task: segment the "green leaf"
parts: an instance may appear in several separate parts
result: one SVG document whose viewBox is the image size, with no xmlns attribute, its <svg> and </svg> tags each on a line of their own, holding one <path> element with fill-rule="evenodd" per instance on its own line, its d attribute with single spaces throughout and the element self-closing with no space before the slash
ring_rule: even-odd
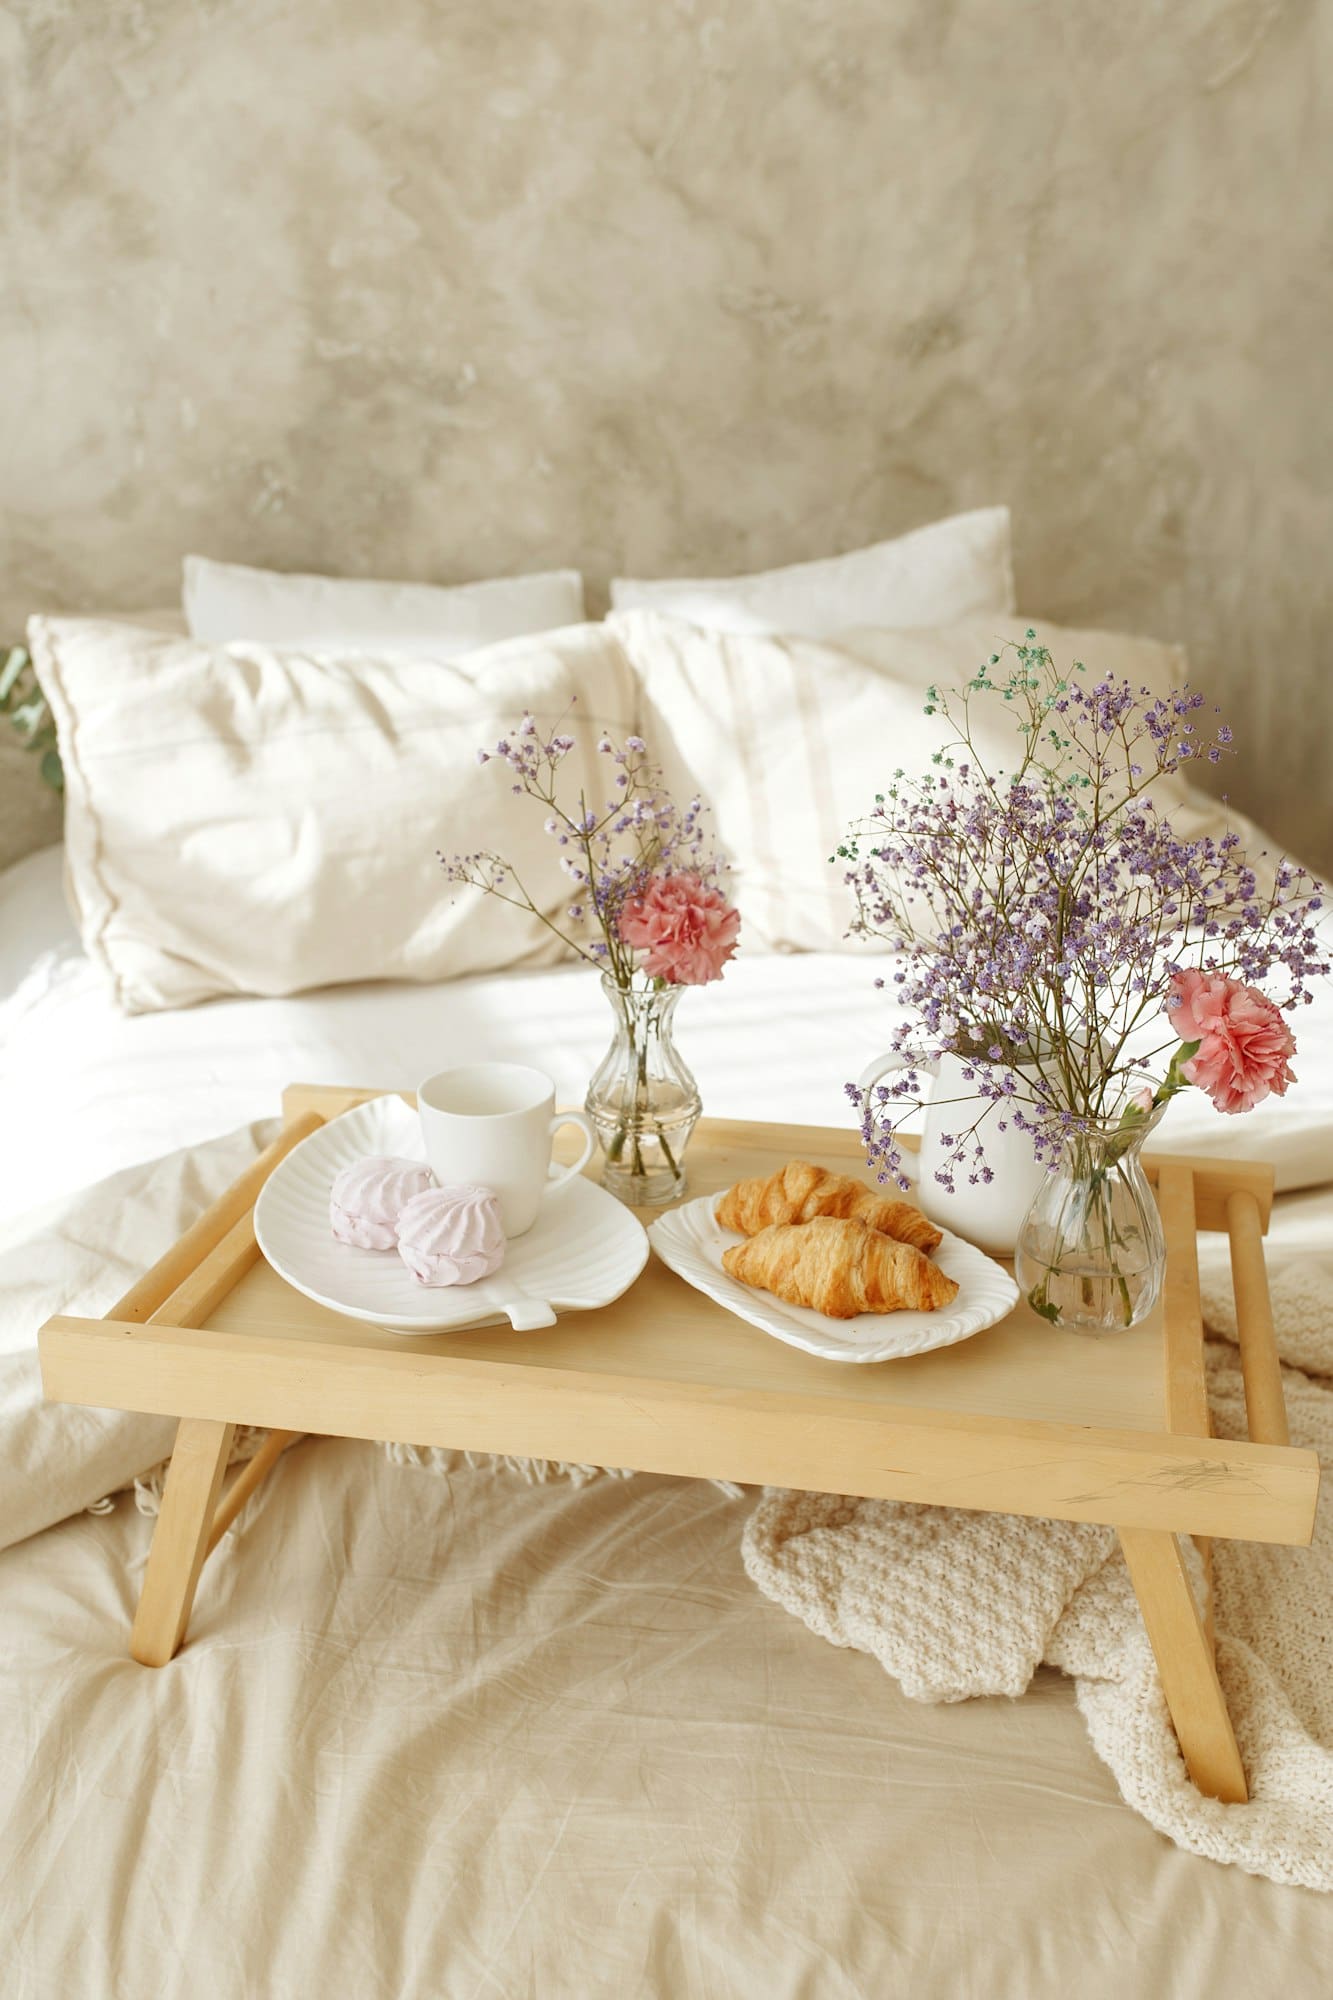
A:
<svg viewBox="0 0 1333 2000">
<path fill-rule="evenodd" d="M 29 663 L 29 656 L 25 648 L 17 647 L 9 650 L 0 669 L 0 703 L 6 703 L 9 697 Z"/>
<path fill-rule="evenodd" d="M 15 728 L 26 737 L 30 739 L 35 735 L 45 719 L 47 711 L 44 697 L 37 694 L 12 711 L 11 720 Z"/>
<path fill-rule="evenodd" d="M 56 793 L 63 794 L 65 783 L 62 762 L 58 751 L 53 748 L 47 750 L 41 759 L 39 770 L 42 780 Z"/>
</svg>

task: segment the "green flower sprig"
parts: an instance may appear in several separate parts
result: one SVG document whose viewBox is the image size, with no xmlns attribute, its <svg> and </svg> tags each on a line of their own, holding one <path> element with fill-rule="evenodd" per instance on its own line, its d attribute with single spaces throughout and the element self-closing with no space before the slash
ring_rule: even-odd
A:
<svg viewBox="0 0 1333 2000">
<path fill-rule="evenodd" d="M 0 715 L 4 715 L 19 736 L 23 746 L 39 757 L 40 778 L 58 794 L 64 790 L 64 772 L 57 745 L 56 728 L 47 703 L 38 683 L 29 653 L 25 647 L 19 646 L 0 653 Z"/>
</svg>

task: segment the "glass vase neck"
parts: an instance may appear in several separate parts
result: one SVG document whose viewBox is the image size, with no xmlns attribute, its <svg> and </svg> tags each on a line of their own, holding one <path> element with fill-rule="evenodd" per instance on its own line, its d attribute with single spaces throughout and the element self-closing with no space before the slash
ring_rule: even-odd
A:
<svg viewBox="0 0 1333 2000">
<path fill-rule="evenodd" d="M 612 1005 L 623 1010 L 632 1017 L 642 1018 L 646 1013 L 655 1012 L 660 1016 L 673 1010 L 683 990 L 681 986 L 672 984 L 622 985 L 612 974 L 602 973 L 601 980 L 603 990 Z"/>
<path fill-rule="evenodd" d="M 1075 1156 L 1092 1163 L 1109 1164 L 1136 1155 L 1161 1122 L 1167 1106 L 1161 1105 L 1153 1108 L 1149 1113 L 1126 1120 L 1125 1115 L 1103 1121 L 1088 1121 L 1082 1128 L 1069 1132 L 1062 1141 L 1062 1153 L 1065 1159 Z"/>
</svg>

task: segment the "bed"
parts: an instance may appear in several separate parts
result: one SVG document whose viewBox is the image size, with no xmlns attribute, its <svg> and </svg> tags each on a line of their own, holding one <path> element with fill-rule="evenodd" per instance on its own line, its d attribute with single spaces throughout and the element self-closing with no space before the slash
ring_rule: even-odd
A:
<svg viewBox="0 0 1333 2000">
<path fill-rule="evenodd" d="M 26 1997 L 212 1992 L 287 2000 L 326 1988 L 415 1994 L 743 1996 L 1125 1994 L 1190 1996 L 1323 1991 L 1333 1921 L 1325 1900 L 1178 1853 L 1126 1807 L 1089 1746 L 1067 1682 L 1044 1670 L 1024 1700 L 912 1705 L 870 1658 L 829 1648 L 757 1593 L 743 1574 L 738 1541 L 750 1500 L 662 1477 L 527 1484 L 511 1471 L 455 1462 L 446 1474 L 391 1462 L 378 1448 L 323 1439 L 286 1456 L 243 1519 L 244 1561 L 221 1548 L 204 1574 L 188 1648 L 167 1673 L 144 1673 L 123 1647 L 151 1528 L 128 1495 L 19 1541 L 0 1554 L 4 1803 L 0 1844 L 7 1992 Z M 271 1117 L 281 1083 L 296 1078 L 409 1085 L 456 1047 L 498 1056 L 522 1049 L 539 1020 L 561 1093 L 575 1097 L 608 1028 L 594 980 L 562 969 L 417 986 L 383 984 L 126 1017 L 114 1008 L 62 908 L 60 850 L 47 848 L 0 876 L 0 1124 L 9 1244 L 63 1229 L 72 1252 L 113 1225 L 88 1188 L 113 1174 L 114 1203 L 129 1204 L 159 1157 Z M 681 1033 L 710 1111 L 842 1122 L 842 1084 L 885 1040 L 888 1016 L 865 963 L 839 954 L 747 954 L 683 1013 Z M 1275 1159 L 1282 1186 L 1274 1255 L 1329 1254 L 1333 1049 L 1328 1009 L 1302 1023 L 1301 1094 L 1247 1121 L 1244 1146 Z M 1205 1151 L 1230 1137 L 1208 1107 L 1181 1106 L 1171 1145 Z M 12 1292 L 2 1321 L 10 1346 L 24 1339 Z M 171 1185 L 185 1207 L 210 1190 L 185 1176 Z"/>
</svg>

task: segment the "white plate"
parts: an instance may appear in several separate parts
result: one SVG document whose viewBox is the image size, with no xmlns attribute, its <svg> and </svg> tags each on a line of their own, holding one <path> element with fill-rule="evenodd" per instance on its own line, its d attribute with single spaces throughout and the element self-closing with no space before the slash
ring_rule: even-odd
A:
<svg viewBox="0 0 1333 2000">
<path fill-rule="evenodd" d="M 892 1314 L 863 1314 L 841 1321 L 803 1307 L 791 1305 L 733 1278 L 722 1266 L 722 1251 L 746 1239 L 718 1225 L 713 1212 L 719 1196 L 707 1195 L 691 1201 L 652 1222 L 647 1231 L 655 1252 L 670 1268 L 722 1306 L 780 1340 L 815 1355 L 840 1362 L 869 1363 L 922 1353 L 966 1339 L 1003 1318 L 1018 1303 L 1018 1288 L 1006 1271 L 984 1253 L 947 1230 L 932 1259 L 960 1288 L 952 1307 L 931 1312 L 900 1311 Z"/>
<path fill-rule="evenodd" d="M 373 1252 L 338 1243 L 330 1232 L 329 1203 L 331 1184 L 341 1169 L 370 1154 L 425 1160 L 425 1150 L 417 1114 L 396 1095 L 372 1099 L 324 1125 L 290 1152 L 265 1182 L 255 1207 L 255 1230 L 263 1255 L 276 1272 L 303 1294 L 335 1311 L 397 1333 L 416 1334 L 507 1322 L 520 1331 L 554 1324 L 558 1310 L 591 1310 L 612 1302 L 632 1284 L 648 1259 L 648 1241 L 641 1223 L 612 1196 L 580 1175 L 546 1198 L 533 1228 L 509 1244 L 504 1265 L 490 1277 L 467 1286 L 432 1288 L 418 1284 L 395 1252 Z"/>
</svg>

